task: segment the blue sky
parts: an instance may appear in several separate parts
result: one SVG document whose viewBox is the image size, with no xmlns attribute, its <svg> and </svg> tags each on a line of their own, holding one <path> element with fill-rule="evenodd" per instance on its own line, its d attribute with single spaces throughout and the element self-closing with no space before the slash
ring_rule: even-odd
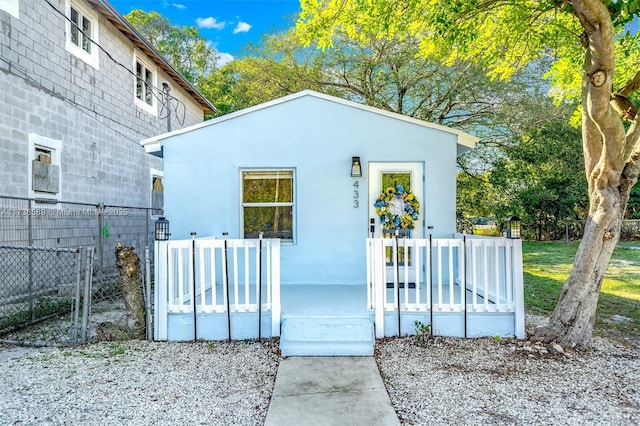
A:
<svg viewBox="0 0 640 426">
<path fill-rule="evenodd" d="M 135 9 L 141 9 L 147 12 L 155 11 L 172 21 L 174 25 L 196 26 L 202 36 L 211 41 L 212 45 L 220 54 L 222 63 L 228 62 L 234 58 L 240 56 L 241 49 L 247 42 L 258 43 L 262 34 L 286 29 L 291 19 L 287 20 L 300 10 L 299 0 L 177 0 L 173 1 L 157 0 L 110 0 L 111 4 L 123 15 Z"/>
</svg>

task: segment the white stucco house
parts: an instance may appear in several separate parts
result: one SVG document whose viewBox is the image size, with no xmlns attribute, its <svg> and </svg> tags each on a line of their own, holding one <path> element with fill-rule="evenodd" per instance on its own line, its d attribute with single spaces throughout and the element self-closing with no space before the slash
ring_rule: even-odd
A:
<svg viewBox="0 0 640 426">
<path fill-rule="evenodd" d="M 474 251 L 471 241 L 455 235 L 456 157 L 474 146 L 478 139 L 468 133 L 307 90 L 143 141 L 146 152 L 163 157 L 165 178 L 165 214 L 170 223 L 171 240 L 158 246 L 157 279 L 161 282 L 156 302 L 161 306 L 156 323 L 156 338 L 174 340 L 197 338 L 242 338 L 255 335 L 256 318 L 233 316 L 232 312 L 257 312 L 260 336 L 282 334 L 283 354 L 332 354 L 336 351 L 322 349 L 337 343 L 344 330 L 361 331 L 368 337 L 359 355 L 372 352 L 372 336 L 413 333 L 415 320 L 432 324 L 435 333 L 459 335 L 519 335 L 515 313 L 511 248 L 505 240 L 474 252 L 490 252 L 496 263 L 486 267 L 499 276 L 480 292 L 480 279 L 468 280 L 463 264 Z M 505 313 L 482 327 L 471 326 L 466 305 L 505 306 Z M 320 343 L 314 348 L 284 350 L 286 342 L 307 342 L 314 339 Z M 252 255 L 228 254 L 244 241 L 251 242 Z M 500 272 L 495 265 L 506 262 L 507 272 Z M 329 329 L 328 335 L 310 330 Z M 315 327 L 323 317 L 322 327 Z"/>
</svg>

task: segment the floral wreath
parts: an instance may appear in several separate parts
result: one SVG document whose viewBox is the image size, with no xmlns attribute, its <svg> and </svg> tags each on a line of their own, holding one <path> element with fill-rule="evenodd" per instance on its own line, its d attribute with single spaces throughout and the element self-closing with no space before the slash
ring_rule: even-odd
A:
<svg viewBox="0 0 640 426">
<path fill-rule="evenodd" d="M 402 185 L 396 184 L 385 189 L 375 202 L 374 206 L 379 217 L 383 229 L 414 229 L 414 221 L 418 220 L 420 205 L 417 199 L 413 193 L 405 191 Z"/>
</svg>

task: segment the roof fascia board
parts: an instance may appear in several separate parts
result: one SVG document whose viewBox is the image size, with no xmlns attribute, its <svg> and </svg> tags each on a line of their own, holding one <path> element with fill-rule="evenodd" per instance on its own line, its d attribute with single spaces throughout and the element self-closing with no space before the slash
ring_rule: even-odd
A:
<svg viewBox="0 0 640 426">
<path fill-rule="evenodd" d="M 459 145 L 469 148 L 473 148 L 480 139 L 467 133 L 459 130 L 437 124 L 424 121 L 393 112 L 383 110 L 321 93 L 311 90 L 304 90 L 299 92 L 228 114 L 200 123 L 181 129 L 142 140 L 140 144 L 156 152 L 160 150 L 160 146 L 159 142 L 167 138 L 189 132 L 204 127 L 212 125 L 263 109 L 264 109 L 296 99 L 308 96 L 319 98 L 392 118 L 415 124 L 421 126 L 457 135 Z M 158 144 L 158 148 L 152 148 L 151 145 Z"/>
<path fill-rule="evenodd" d="M 97 11 L 113 24 L 115 28 L 125 35 L 133 44 L 137 48 L 151 59 L 177 83 L 195 100 L 201 105 L 205 113 L 216 113 L 218 112 L 214 105 L 208 100 L 178 71 L 157 50 L 106 0 L 86 0 Z"/>
</svg>

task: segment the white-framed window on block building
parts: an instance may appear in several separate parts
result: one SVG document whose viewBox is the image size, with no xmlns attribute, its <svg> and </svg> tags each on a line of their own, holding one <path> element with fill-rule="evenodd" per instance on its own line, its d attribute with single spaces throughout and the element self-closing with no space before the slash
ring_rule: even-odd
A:
<svg viewBox="0 0 640 426">
<path fill-rule="evenodd" d="M 151 215 L 156 216 L 163 216 L 164 206 L 164 195 L 163 172 L 155 169 L 151 169 L 151 210 L 152 208 Z"/>
<path fill-rule="evenodd" d="M 98 16 L 89 6 L 82 2 L 75 0 L 66 0 L 65 4 L 66 16 L 66 50 L 98 70 L 99 66 L 99 50 L 98 46 L 99 40 L 99 21 Z"/>
<path fill-rule="evenodd" d="M 285 241 L 293 242 L 295 233 L 295 220 L 294 216 L 295 198 L 295 176 L 294 169 L 253 169 L 249 170 L 241 170 L 240 174 L 241 186 L 241 235 L 245 238 L 258 238 L 261 232 L 265 238 L 279 238 Z"/>
<path fill-rule="evenodd" d="M 61 161 L 62 141 L 49 138 L 37 134 L 29 133 L 29 154 L 28 158 L 29 164 L 28 182 L 29 188 L 29 197 L 44 201 L 55 201 L 60 200 L 61 194 Z"/>
<path fill-rule="evenodd" d="M 156 67 L 151 63 L 140 56 L 134 54 L 134 69 L 135 73 L 134 92 L 136 105 L 154 115 L 157 115 L 157 103 L 156 94 L 154 90 L 157 85 L 157 76 Z"/>
</svg>

